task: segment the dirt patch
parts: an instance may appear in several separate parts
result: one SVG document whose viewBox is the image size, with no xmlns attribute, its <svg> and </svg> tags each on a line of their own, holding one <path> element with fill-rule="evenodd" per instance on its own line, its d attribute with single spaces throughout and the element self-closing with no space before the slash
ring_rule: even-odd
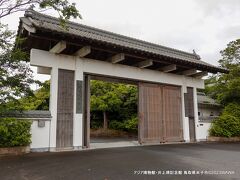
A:
<svg viewBox="0 0 240 180">
<path fill-rule="evenodd" d="M 105 129 L 101 128 L 99 129 L 91 129 L 90 132 L 91 137 L 117 137 L 132 138 L 137 138 L 137 134 L 133 133 L 131 133 L 123 131 L 110 129 Z"/>
</svg>

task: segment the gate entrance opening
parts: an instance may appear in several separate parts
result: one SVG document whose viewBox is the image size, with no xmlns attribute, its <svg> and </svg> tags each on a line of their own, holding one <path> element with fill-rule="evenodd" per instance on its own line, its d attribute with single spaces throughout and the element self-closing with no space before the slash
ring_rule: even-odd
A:
<svg viewBox="0 0 240 180">
<path fill-rule="evenodd" d="M 84 105 L 84 145 L 88 147 L 100 145 L 101 148 L 105 146 L 96 143 L 108 143 L 120 141 L 125 142 L 125 145 L 133 145 L 149 143 L 159 143 L 170 142 L 183 141 L 183 130 L 181 108 L 181 89 L 179 86 L 175 86 L 162 84 L 143 82 L 114 78 L 92 75 L 87 75 L 87 73 L 84 77 L 85 80 L 84 85 L 84 98 L 85 96 Z M 90 80 L 102 80 L 110 82 L 119 83 L 126 83 L 137 86 L 138 92 L 137 104 L 138 130 L 138 135 L 129 139 L 124 138 L 114 139 L 101 137 L 101 138 L 94 137 L 93 129 L 91 134 L 91 131 L 93 124 L 91 120 L 94 116 L 91 116 L 90 103 L 91 95 Z M 114 146 L 118 144 L 118 143 L 112 145 Z M 121 142 L 119 145 L 121 146 Z"/>
</svg>

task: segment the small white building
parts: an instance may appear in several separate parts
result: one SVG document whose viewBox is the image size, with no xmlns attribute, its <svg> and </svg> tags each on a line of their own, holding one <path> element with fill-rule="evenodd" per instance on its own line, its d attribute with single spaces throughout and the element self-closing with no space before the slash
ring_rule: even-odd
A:
<svg viewBox="0 0 240 180">
<path fill-rule="evenodd" d="M 39 13 L 29 9 L 21 19 L 18 31 L 19 36 L 26 39 L 21 46 L 22 49 L 30 53 L 30 64 L 38 67 L 38 73 L 47 74 L 51 75 L 50 88 L 50 109 L 51 119 L 45 123 L 45 127 L 40 123 L 33 123 L 32 130 L 32 150 L 46 150 L 53 151 L 66 149 L 75 150 L 91 147 L 90 140 L 90 94 L 89 90 L 90 86 L 89 81 L 93 79 L 111 80 L 135 84 L 138 86 L 138 92 L 139 96 L 138 101 L 138 140 L 139 144 L 148 143 L 181 142 L 198 141 L 202 138 L 200 124 L 198 116 L 197 89 L 204 89 L 204 82 L 201 78 L 210 72 L 215 73 L 220 72 L 224 73 L 229 71 L 222 68 L 214 66 L 201 60 L 200 56 L 194 52 L 190 53 L 159 45 L 76 23 L 70 22 L 67 23 L 67 29 L 62 27 L 59 19 Z"/>
<path fill-rule="evenodd" d="M 209 132 L 208 132 L 211 125 L 212 121 L 220 115 L 222 108 L 220 104 L 218 103 L 213 99 L 205 95 L 205 93 L 199 92 L 197 94 L 198 108 L 199 126 L 199 138 L 202 142 L 203 141 L 207 140 L 207 136 L 209 136 Z"/>
</svg>

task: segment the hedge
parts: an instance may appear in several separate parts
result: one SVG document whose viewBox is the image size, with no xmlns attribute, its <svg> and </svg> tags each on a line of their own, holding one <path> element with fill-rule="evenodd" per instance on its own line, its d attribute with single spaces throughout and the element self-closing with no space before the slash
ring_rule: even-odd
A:
<svg viewBox="0 0 240 180">
<path fill-rule="evenodd" d="M 109 126 L 110 129 L 121 130 L 128 132 L 137 133 L 138 131 L 138 119 L 137 117 L 133 117 L 129 119 L 122 122 L 116 121 L 117 120 L 110 121 Z"/>
<path fill-rule="evenodd" d="M 213 122 L 209 131 L 209 132 L 211 136 L 228 137 L 240 137 L 240 105 L 235 103 L 231 103 L 225 107 L 223 112 L 221 116 L 215 120 Z"/>
<path fill-rule="evenodd" d="M 30 131 L 31 125 L 31 121 L 27 120 L 17 120 L 13 118 L 3 118 L 1 119 L 0 120 L 0 147 L 9 147 L 22 146 L 26 146 L 30 144 L 31 142 L 31 136 Z"/>
</svg>

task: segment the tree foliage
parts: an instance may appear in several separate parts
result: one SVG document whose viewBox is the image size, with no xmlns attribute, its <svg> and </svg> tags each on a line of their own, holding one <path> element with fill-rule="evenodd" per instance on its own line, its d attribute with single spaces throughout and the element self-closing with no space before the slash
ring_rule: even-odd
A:
<svg viewBox="0 0 240 180">
<path fill-rule="evenodd" d="M 34 82 L 31 68 L 29 62 L 29 54 L 25 52 L 18 48 L 14 43 L 14 38 L 16 44 L 22 43 L 25 39 L 20 39 L 15 37 L 15 32 L 9 30 L 7 26 L 0 23 L 0 113 L 3 113 L 8 110 L 9 102 L 12 106 L 15 105 L 15 110 L 18 110 L 20 105 L 19 99 L 29 96 L 34 95 L 31 89 L 31 84 L 36 83 L 40 84 L 39 80 Z M 37 6 L 39 9 L 44 10 L 49 8 L 53 9 L 58 12 L 60 20 L 62 24 L 71 17 L 77 18 L 77 17 L 81 18 L 81 16 L 76 8 L 74 3 L 71 3 L 67 0 L 0 0 L 0 19 L 18 11 L 24 11 L 30 7 Z"/>
<path fill-rule="evenodd" d="M 32 95 L 32 91 L 30 87 L 30 86 L 34 81 L 32 75 L 32 71 L 28 62 L 25 62 L 29 59 L 29 55 L 25 52 L 24 52 L 17 48 L 13 49 L 13 45 L 11 42 L 12 38 L 14 38 L 14 33 L 7 28 L 6 26 L 0 25 L 1 26 L 1 30 L 4 29 L 3 31 L 0 31 L 1 38 L 0 39 L 0 44 L 1 50 L 0 48 L 1 53 L 0 58 L 0 104 L 1 104 L 0 108 L 0 112 L 6 110 L 6 104 L 11 101 L 15 101 L 16 105 L 18 104 L 16 99 L 20 97 Z"/>
<path fill-rule="evenodd" d="M 136 86 L 117 83 L 112 83 L 100 81 L 92 81 L 91 84 L 91 116 L 92 126 L 97 127 L 101 126 L 105 116 L 102 114 L 107 113 L 107 119 L 104 120 L 106 121 L 110 121 L 110 126 L 114 126 L 114 127 L 121 126 L 121 124 L 116 124 L 115 122 L 121 122 L 129 120 L 129 123 L 122 124 L 123 125 L 130 126 L 131 123 L 130 120 L 137 117 L 137 90 Z M 111 124 L 112 121 L 112 125 Z"/>
<path fill-rule="evenodd" d="M 240 104 L 240 39 L 238 39 L 238 40 L 230 42 L 227 46 L 221 53 L 222 57 L 219 61 L 221 67 L 226 68 L 229 70 L 229 74 L 222 74 L 214 75 L 205 81 L 206 87 L 206 93 L 215 99 L 217 99 L 220 104 L 226 105 L 232 102 L 235 102 Z"/>
<path fill-rule="evenodd" d="M 81 16 L 78 11 L 75 3 L 71 3 L 67 0 L 0 0 L 0 18 L 2 18 L 16 12 L 23 11 L 31 7 L 37 6 L 41 9 L 43 10 L 49 8 L 53 9 L 58 12 L 60 18 L 63 19 L 67 20 L 71 17 L 77 18 L 77 17 L 81 18 Z"/>
<path fill-rule="evenodd" d="M 31 121 L 27 120 L 18 120 L 11 118 L 1 118 L 0 121 L 0 147 L 7 147 L 22 146 L 26 146 L 30 144 L 31 142 L 31 132 L 30 134 L 31 126 Z"/>
<path fill-rule="evenodd" d="M 216 136 L 231 137 L 240 136 L 240 105 L 235 103 L 230 103 L 225 107 L 223 112 L 221 116 L 214 121 L 211 126 L 210 131 L 209 131 L 211 136 Z"/>
<path fill-rule="evenodd" d="M 238 39 L 229 43 L 226 48 L 221 52 L 222 58 L 219 60 L 220 66 L 229 69 L 229 74 L 221 74 L 213 76 L 206 81 L 206 90 L 207 94 L 218 100 L 224 107 L 223 113 L 213 122 L 209 132 L 213 136 L 222 136 L 227 137 L 240 136 L 240 39 Z"/>
</svg>

